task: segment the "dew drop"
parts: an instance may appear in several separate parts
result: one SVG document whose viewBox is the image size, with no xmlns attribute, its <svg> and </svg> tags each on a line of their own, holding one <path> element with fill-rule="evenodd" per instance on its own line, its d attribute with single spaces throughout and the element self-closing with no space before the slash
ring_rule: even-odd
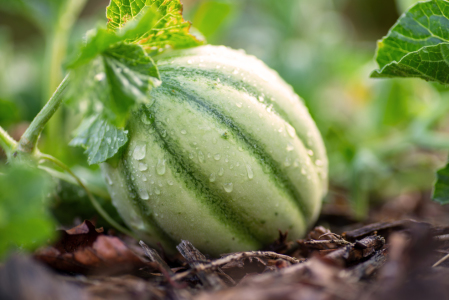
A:
<svg viewBox="0 0 449 300">
<path fill-rule="evenodd" d="M 307 153 L 309 156 L 313 156 L 314 154 L 314 152 L 313 151 L 309 149 L 307 152 Z"/>
<path fill-rule="evenodd" d="M 194 156 L 193 152 L 190 152 L 189 154 L 189 158 L 192 159 L 194 158 Z"/>
<path fill-rule="evenodd" d="M 143 123 L 148 125 L 152 124 L 152 121 L 150 117 L 145 114 L 142 114 L 142 115 L 141 119 Z"/>
<path fill-rule="evenodd" d="M 216 177 L 215 173 L 211 173 L 209 179 L 210 182 L 215 182 L 216 178 Z"/>
<path fill-rule="evenodd" d="M 243 148 L 242 147 L 238 147 L 238 150 L 241 152 L 243 152 Z"/>
<path fill-rule="evenodd" d="M 291 159 L 287 157 L 284 162 L 284 166 L 288 167 L 291 166 Z"/>
<path fill-rule="evenodd" d="M 199 151 L 198 154 L 198 158 L 199 162 L 203 163 L 205 159 L 205 157 L 202 151 Z"/>
<path fill-rule="evenodd" d="M 161 192 L 156 186 L 155 191 L 155 193 L 156 195 L 160 195 L 161 193 Z"/>
<path fill-rule="evenodd" d="M 143 200 L 147 200 L 149 199 L 149 195 L 146 189 L 139 189 L 139 197 Z"/>
<path fill-rule="evenodd" d="M 290 136 L 290 137 L 294 138 L 296 136 L 296 132 L 295 128 L 293 128 L 290 124 L 286 124 L 287 131 Z"/>
<path fill-rule="evenodd" d="M 146 152 L 146 145 L 144 144 L 142 145 L 137 145 L 134 149 L 133 154 L 133 158 L 136 160 L 143 160 L 141 159 L 145 158 Z"/>
<path fill-rule="evenodd" d="M 233 183 L 224 183 L 223 186 L 224 190 L 228 193 L 231 193 L 233 190 Z"/>
<path fill-rule="evenodd" d="M 165 163 L 165 159 L 159 159 L 156 167 L 156 170 L 159 175 L 164 175 L 166 171 Z"/>
<path fill-rule="evenodd" d="M 217 154 L 214 155 L 214 159 L 217 161 L 220 160 L 221 156 L 221 155 L 217 153 Z"/>
<path fill-rule="evenodd" d="M 187 132 L 186 130 L 181 130 L 181 134 L 185 135 Z"/>
<path fill-rule="evenodd" d="M 106 180 L 109 185 L 113 185 L 113 182 L 110 177 L 109 174 L 106 173 L 106 177 L 105 175 Z"/>
<path fill-rule="evenodd" d="M 139 171 L 146 171 L 148 169 L 148 165 L 144 163 L 140 162 L 139 161 L 138 167 Z"/>
<path fill-rule="evenodd" d="M 188 60 L 187 62 L 188 64 L 192 64 L 192 60 Z"/>
<path fill-rule="evenodd" d="M 231 164 L 229 168 L 229 169 L 233 169 L 235 167 Z"/>
<path fill-rule="evenodd" d="M 262 102 L 264 101 L 264 97 L 260 96 L 259 95 L 258 99 L 261 103 Z"/>
<path fill-rule="evenodd" d="M 242 107 L 242 103 L 240 102 L 238 102 L 237 104 L 236 102 L 236 106 L 240 108 Z"/>
<path fill-rule="evenodd" d="M 223 176 L 224 172 L 224 168 L 220 168 L 219 172 L 218 173 L 219 176 Z"/>
<path fill-rule="evenodd" d="M 253 171 L 250 165 L 248 164 L 247 163 L 246 168 L 248 177 L 250 180 L 253 179 L 254 176 Z"/>
<path fill-rule="evenodd" d="M 315 162 L 316 166 L 322 166 L 323 164 L 324 163 L 320 160 L 318 158 Z"/>
<path fill-rule="evenodd" d="M 288 143 L 286 149 L 288 152 L 295 150 L 294 149 L 293 145 L 290 143 Z"/>
<path fill-rule="evenodd" d="M 303 167 L 301 170 L 301 174 L 306 175 L 306 171 Z"/>
<path fill-rule="evenodd" d="M 147 181 L 147 177 L 144 175 L 143 174 L 142 179 L 145 183 Z"/>
<path fill-rule="evenodd" d="M 174 183 L 173 181 L 169 180 L 167 181 L 168 185 L 172 186 Z"/>
<path fill-rule="evenodd" d="M 167 135 L 167 134 L 166 130 L 162 130 L 161 132 L 161 136 L 164 137 L 168 136 Z"/>
</svg>

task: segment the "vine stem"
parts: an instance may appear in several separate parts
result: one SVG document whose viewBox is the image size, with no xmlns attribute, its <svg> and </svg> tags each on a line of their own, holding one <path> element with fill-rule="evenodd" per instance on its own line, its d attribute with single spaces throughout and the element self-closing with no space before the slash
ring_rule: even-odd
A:
<svg viewBox="0 0 449 300">
<path fill-rule="evenodd" d="M 94 207 L 98 212 L 108 223 L 121 232 L 137 239 L 136 235 L 132 232 L 119 224 L 114 220 L 108 214 L 97 201 L 90 191 L 81 180 L 81 179 L 72 172 L 68 166 L 67 166 L 56 158 L 50 155 L 39 153 L 37 157 L 51 162 L 55 164 L 61 168 L 73 177 L 76 181 L 80 187 L 84 189 L 89 199 Z"/>
<path fill-rule="evenodd" d="M 11 152 L 17 147 L 17 143 L 0 125 L 0 147 L 4 149 L 9 160 Z"/>
<path fill-rule="evenodd" d="M 32 153 L 36 148 L 39 136 L 46 124 L 53 115 L 58 109 L 62 102 L 64 93 L 68 86 L 70 72 L 63 80 L 52 96 L 46 104 L 34 119 L 21 138 L 18 145 L 18 150 L 25 153 Z"/>
</svg>

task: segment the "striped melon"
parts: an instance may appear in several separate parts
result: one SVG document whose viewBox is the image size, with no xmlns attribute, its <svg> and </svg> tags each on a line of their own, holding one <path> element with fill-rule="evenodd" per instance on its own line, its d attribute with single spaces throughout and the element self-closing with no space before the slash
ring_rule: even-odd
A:
<svg viewBox="0 0 449 300">
<path fill-rule="evenodd" d="M 152 103 L 135 111 L 128 125 L 130 140 L 118 163 L 103 164 L 103 169 L 113 201 L 126 223 L 147 242 L 153 245 L 160 243 L 170 252 L 183 239 L 187 239 L 204 252 L 213 255 L 229 252 L 259 249 L 278 238 L 279 230 L 289 232 L 289 239 L 299 239 L 316 219 L 320 209 L 322 198 L 327 190 L 327 158 L 321 137 L 305 106 L 291 88 L 273 71 L 253 56 L 221 46 L 204 46 L 186 50 L 172 51 L 156 58 L 163 84 L 152 91 Z"/>
</svg>

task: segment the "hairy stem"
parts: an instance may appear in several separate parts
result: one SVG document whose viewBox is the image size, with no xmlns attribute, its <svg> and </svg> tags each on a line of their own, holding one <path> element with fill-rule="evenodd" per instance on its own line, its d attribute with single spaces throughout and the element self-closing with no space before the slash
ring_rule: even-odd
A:
<svg viewBox="0 0 449 300">
<path fill-rule="evenodd" d="M 79 177 L 74 174 L 66 165 L 54 157 L 46 154 L 39 153 L 38 158 L 42 159 L 47 160 L 55 164 L 61 168 L 69 174 L 75 179 L 79 186 L 83 188 L 92 204 L 99 214 L 112 226 L 121 232 L 128 235 L 136 238 L 135 234 L 129 230 L 119 224 L 114 220 L 108 214 L 97 201 L 88 188 L 84 184 Z"/>
<path fill-rule="evenodd" d="M 58 109 L 62 102 L 64 93 L 68 85 L 69 79 L 69 73 L 63 80 L 59 86 L 50 99 L 34 119 L 19 141 L 18 150 L 22 152 L 28 153 L 32 153 L 35 149 L 38 141 L 39 136 L 43 129 L 46 124 L 53 115 Z"/>
<path fill-rule="evenodd" d="M 17 144 L 17 143 L 0 125 L 0 147 L 3 148 L 9 160 L 12 151 L 16 148 Z"/>
</svg>

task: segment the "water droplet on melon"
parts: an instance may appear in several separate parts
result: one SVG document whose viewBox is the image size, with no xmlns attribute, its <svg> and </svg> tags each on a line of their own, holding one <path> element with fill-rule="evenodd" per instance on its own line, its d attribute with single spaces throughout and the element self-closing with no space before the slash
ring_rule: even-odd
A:
<svg viewBox="0 0 449 300">
<path fill-rule="evenodd" d="M 152 124 L 152 121 L 150 117 L 145 114 L 142 114 L 142 115 L 141 119 L 143 123 L 148 125 Z"/>
<path fill-rule="evenodd" d="M 246 166 L 247 174 L 249 179 L 253 179 L 254 176 L 253 171 L 250 165 L 248 163 Z"/>
<path fill-rule="evenodd" d="M 113 185 L 113 182 L 110 177 L 109 174 L 106 173 L 106 177 L 105 175 L 106 180 L 109 185 Z"/>
<path fill-rule="evenodd" d="M 295 128 L 290 125 L 291 124 L 286 123 L 286 125 L 287 131 L 291 138 L 292 136 L 292 138 L 296 137 L 296 132 Z"/>
<path fill-rule="evenodd" d="M 231 193 L 233 190 L 233 183 L 224 183 L 223 186 L 224 190 L 228 193 Z"/>
<path fill-rule="evenodd" d="M 220 160 L 221 156 L 220 154 L 216 154 L 215 153 L 214 158 L 216 161 Z"/>
<path fill-rule="evenodd" d="M 313 156 L 314 154 L 314 152 L 313 151 L 309 149 L 307 152 L 307 153 L 309 156 Z"/>
<path fill-rule="evenodd" d="M 224 172 L 224 168 L 220 168 L 219 172 L 218 173 L 219 176 L 223 176 Z"/>
<path fill-rule="evenodd" d="M 161 191 L 157 188 L 155 188 L 155 193 L 156 195 L 160 195 L 161 193 Z"/>
<path fill-rule="evenodd" d="M 144 144 L 140 145 L 136 145 L 133 152 L 133 158 L 136 160 L 143 160 L 141 159 L 145 158 L 146 152 L 146 145 Z"/>
<path fill-rule="evenodd" d="M 166 171 L 165 163 L 165 159 L 159 159 L 156 167 L 156 170 L 159 175 L 164 175 Z"/>
<path fill-rule="evenodd" d="M 215 182 L 216 178 L 215 173 L 211 173 L 209 179 L 210 182 Z"/>
<path fill-rule="evenodd" d="M 148 165 L 144 163 L 140 162 L 139 161 L 138 167 L 139 171 L 146 171 L 148 169 Z"/>
<path fill-rule="evenodd" d="M 202 151 L 199 151 L 198 154 L 198 158 L 199 162 L 203 163 L 205 159 L 205 157 Z"/>
<path fill-rule="evenodd" d="M 147 200 L 149 199 L 149 195 L 146 189 L 139 189 L 139 195 L 142 200 Z"/>
<path fill-rule="evenodd" d="M 187 132 L 186 130 L 181 130 L 181 134 L 185 135 Z"/>
<path fill-rule="evenodd" d="M 236 106 L 240 108 L 242 107 L 242 103 L 240 102 L 238 102 L 237 104 L 236 102 Z"/>
</svg>

